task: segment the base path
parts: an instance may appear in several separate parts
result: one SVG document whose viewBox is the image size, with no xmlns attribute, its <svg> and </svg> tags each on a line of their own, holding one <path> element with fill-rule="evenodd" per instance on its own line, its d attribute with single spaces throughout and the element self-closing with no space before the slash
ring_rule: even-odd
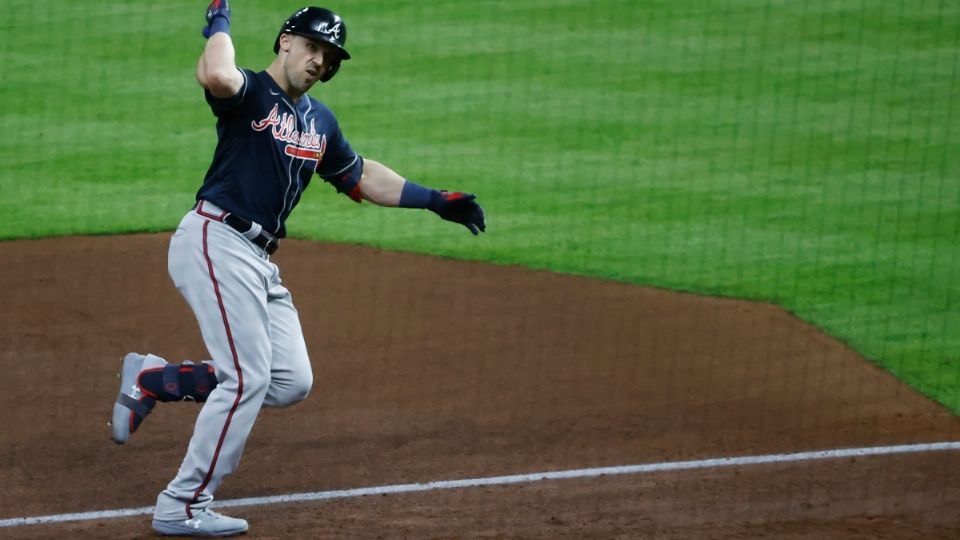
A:
<svg viewBox="0 0 960 540">
<path fill-rule="evenodd" d="M 605 467 L 840 449 L 960 441 L 960 420 L 825 334 L 776 306 L 691 295 L 512 267 L 463 262 L 349 246 L 287 240 L 275 257 L 300 312 L 316 379 L 311 397 L 294 408 L 263 411 L 238 470 L 217 494 L 222 500 Z M 0 394 L 0 519 L 149 506 L 179 466 L 199 406 L 191 403 L 162 404 L 126 446 L 113 445 L 106 425 L 116 389 L 114 374 L 125 351 L 155 352 L 173 360 L 207 357 L 192 315 L 166 276 L 167 234 L 5 242 L 0 349 L 6 391 Z M 321 537 L 696 538 L 960 538 L 960 451 L 933 451 L 595 476 L 229 508 L 228 514 L 251 520 L 251 538 Z M 45 538 L 62 535 L 101 538 L 150 536 L 148 517 L 3 527 L 0 538 Z"/>
</svg>

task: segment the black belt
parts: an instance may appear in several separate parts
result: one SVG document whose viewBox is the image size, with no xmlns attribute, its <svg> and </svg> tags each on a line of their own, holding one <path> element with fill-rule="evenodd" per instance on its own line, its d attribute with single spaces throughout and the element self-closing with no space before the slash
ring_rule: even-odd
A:
<svg viewBox="0 0 960 540">
<path fill-rule="evenodd" d="M 250 238 L 246 235 L 253 227 L 253 222 L 235 214 L 227 213 L 222 217 L 215 216 L 211 214 L 202 214 L 221 221 L 242 234 L 246 238 L 264 250 L 268 255 L 272 255 L 279 248 L 279 240 L 273 235 L 263 230 L 257 237 Z M 200 204 L 199 202 L 194 204 L 193 209 L 196 210 Z"/>
<path fill-rule="evenodd" d="M 267 254 L 271 255 L 279 248 L 279 242 L 276 237 L 265 232 L 261 232 L 258 236 L 252 239 L 247 237 L 250 241 L 262 248 Z M 235 229 L 246 237 L 246 233 L 251 230 L 253 225 L 251 221 L 231 213 L 224 217 L 223 222 Z"/>
</svg>

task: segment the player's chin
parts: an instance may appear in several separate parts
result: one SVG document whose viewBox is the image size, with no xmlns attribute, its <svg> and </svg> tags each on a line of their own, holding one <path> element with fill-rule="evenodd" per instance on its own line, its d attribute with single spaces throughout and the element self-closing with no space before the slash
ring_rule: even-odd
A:
<svg viewBox="0 0 960 540">
<path fill-rule="evenodd" d="M 298 82 L 296 86 L 300 93 L 305 93 L 309 91 L 313 87 L 317 81 L 317 79 L 311 79 L 307 78 Z"/>
<path fill-rule="evenodd" d="M 314 86 L 318 82 L 319 78 L 318 76 L 307 75 L 301 83 L 304 91 L 305 92 Z"/>
</svg>

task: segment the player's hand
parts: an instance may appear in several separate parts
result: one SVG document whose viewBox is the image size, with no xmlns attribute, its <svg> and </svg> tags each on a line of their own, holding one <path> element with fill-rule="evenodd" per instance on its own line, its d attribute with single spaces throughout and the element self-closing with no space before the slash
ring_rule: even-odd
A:
<svg viewBox="0 0 960 540">
<path fill-rule="evenodd" d="M 485 231 L 484 211 L 476 201 L 476 196 L 472 194 L 456 192 L 449 192 L 441 190 L 438 197 L 435 197 L 429 209 L 438 214 L 442 219 L 464 225 L 475 235 Z"/>
<path fill-rule="evenodd" d="M 206 19 L 207 25 L 203 28 L 202 33 L 205 38 L 209 38 L 213 21 L 219 17 L 225 18 L 228 23 L 230 20 L 230 10 L 228 0 L 212 0 L 206 11 Z"/>
</svg>

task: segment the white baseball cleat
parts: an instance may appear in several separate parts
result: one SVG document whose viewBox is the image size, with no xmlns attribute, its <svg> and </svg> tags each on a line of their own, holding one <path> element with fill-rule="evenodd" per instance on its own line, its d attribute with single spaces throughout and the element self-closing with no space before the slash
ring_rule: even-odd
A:
<svg viewBox="0 0 960 540">
<path fill-rule="evenodd" d="M 145 396 L 138 384 L 139 374 L 145 369 L 161 367 L 167 363 L 156 356 L 146 356 L 131 352 L 123 357 L 121 371 L 117 374 L 120 381 L 120 389 L 117 399 L 114 404 L 111 424 L 112 438 L 117 444 L 124 444 L 145 416 L 147 416 L 155 403 L 153 399 Z"/>
<path fill-rule="evenodd" d="M 157 534 L 168 536 L 187 536 L 222 537 L 242 534 L 248 531 L 248 524 L 246 520 L 225 516 L 208 509 L 204 509 L 199 512 L 195 513 L 193 518 L 184 520 L 166 521 L 153 520 L 152 527 Z"/>
</svg>

